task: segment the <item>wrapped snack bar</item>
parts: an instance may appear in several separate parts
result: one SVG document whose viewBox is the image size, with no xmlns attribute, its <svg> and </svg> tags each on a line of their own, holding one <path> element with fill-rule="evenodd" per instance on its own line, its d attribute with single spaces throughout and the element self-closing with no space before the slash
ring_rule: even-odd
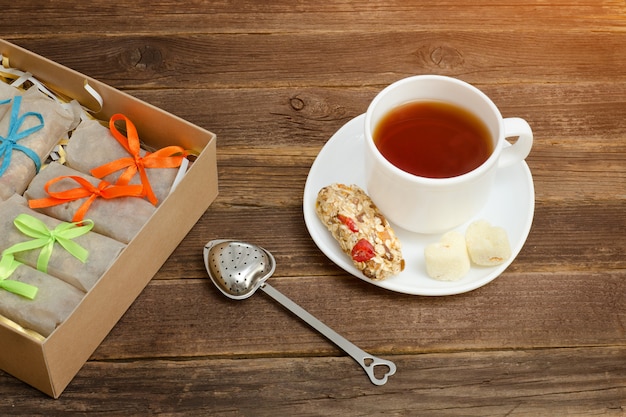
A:
<svg viewBox="0 0 626 417">
<path fill-rule="evenodd" d="M 78 119 L 70 107 L 66 108 L 34 88 L 30 88 L 22 95 L 17 95 L 11 99 L 11 108 L 0 121 L 0 200 L 6 200 L 16 193 L 22 194 L 30 182 L 40 169 L 47 157 L 63 136 L 76 125 Z"/>
<path fill-rule="evenodd" d="M 143 187 L 139 185 L 114 185 L 90 176 L 63 165 L 53 162 L 44 169 L 35 177 L 26 191 L 25 196 L 29 201 L 29 206 L 49 216 L 68 222 L 79 222 L 85 218 L 91 219 L 94 223 L 94 231 L 124 243 L 129 243 L 151 216 L 156 209 L 152 204 L 143 198 Z"/>
<path fill-rule="evenodd" d="M 20 283 L 37 289 L 36 294 L 32 299 L 15 293 L 0 285 L 0 314 L 23 327 L 34 331 L 45 337 L 49 336 L 61 323 L 65 321 L 80 302 L 85 294 L 63 281 L 8 258 L 1 258 L 0 263 L 0 282 Z"/>
<path fill-rule="evenodd" d="M 89 291 L 115 260 L 125 246 L 123 243 L 89 230 L 91 223 L 84 225 L 69 224 L 37 212 L 29 208 L 25 199 L 17 194 L 0 204 L 0 253 L 9 254 L 21 262 L 58 278 L 85 292 Z"/>
<path fill-rule="evenodd" d="M 7 112 L 11 110 L 11 103 L 14 97 L 21 94 L 20 90 L 0 80 L 0 121 Z"/>
<path fill-rule="evenodd" d="M 74 132 L 66 148 L 67 156 L 67 165 L 77 170 L 105 180 L 111 183 L 128 184 L 143 184 L 145 193 L 149 201 L 156 205 L 167 197 L 177 176 L 180 167 L 185 155 L 185 150 L 178 146 L 170 146 L 151 152 L 141 149 L 139 137 L 135 127 L 129 119 L 120 114 L 115 114 L 110 119 L 109 128 L 102 125 L 99 121 L 91 119 L 82 121 Z M 120 132 L 115 124 L 116 121 L 124 121 L 126 128 L 126 136 Z"/>
</svg>

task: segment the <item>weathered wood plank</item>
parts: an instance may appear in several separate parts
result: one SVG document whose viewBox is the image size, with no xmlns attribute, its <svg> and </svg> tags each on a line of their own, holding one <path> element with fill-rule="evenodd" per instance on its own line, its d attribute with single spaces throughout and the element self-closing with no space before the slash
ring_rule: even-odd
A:
<svg viewBox="0 0 626 417">
<path fill-rule="evenodd" d="M 95 413 L 110 416 L 144 415 L 195 416 L 275 416 L 279 415 L 322 416 L 332 415 L 353 416 L 421 415 L 436 416 L 535 416 L 555 413 L 559 415 L 622 416 L 626 407 L 626 349 L 622 347 L 585 347 L 572 349 L 547 349 L 390 356 L 399 369 L 384 387 L 371 385 L 357 364 L 348 357 L 328 358 L 211 359 L 92 362 L 87 363 L 59 400 L 53 401 L 0 372 L 4 400 L 0 410 L 3 416 L 41 415 L 41 409 L 48 415 Z"/>
<path fill-rule="evenodd" d="M 244 204 L 260 204 L 264 195 L 280 199 L 280 204 L 298 203 L 309 168 L 322 146 L 342 125 L 365 110 L 378 90 L 373 88 L 356 89 L 294 88 L 275 89 L 238 89 L 194 91 L 190 90 L 176 91 L 161 90 L 145 91 L 132 90 L 133 94 L 153 104 L 163 107 L 218 134 L 218 153 L 222 194 L 217 204 L 221 204 L 223 196 L 249 200 Z M 533 174 L 538 201 L 549 201 L 623 199 L 626 186 L 626 167 L 621 160 L 626 151 L 626 143 L 623 139 L 626 134 L 626 82 L 565 85 L 519 84 L 496 85 L 488 84 L 478 85 L 497 103 L 505 117 L 519 116 L 529 121 L 535 133 L 535 143 L 528 162 Z"/>
<path fill-rule="evenodd" d="M 188 33 L 275 33 L 299 31 L 365 31 L 374 32 L 420 28 L 431 31 L 452 30 L 484 31 L 501 30 L 504 25 L 508 30 L 578 31 L 593 28 L 606 30 L 623 28 L 625 24 L 621 17 L 626 11 L 626 6 L 619 0 L 598 2 L 593 0 L 560 2 L 557 7 L 538 0 L 519 1 L 514 4 L 491 0 L 465 2 L 451 1 L 426 2 L 420 1 L 394 0 L 379 4 L 367 1 L 336 1 L 319 4 L 285 0 L 260 3 L 252 0 L 225 1 L 188 1 L 183 5 L 173 0 L 137 0 L 132 2 L 95 0 L 87 4 L 79 4 L 70 0 L 57 1 L 53 3 L 36 0 L 27 0 L 3 5 L 4 29 L 10 33 L 23 33 L 23 10 L 37 10 L 28 16 L 29 22 L 28 35 L 73 36 L 77 33 L 165 33 L 169 34 Z"/>
<path fill-rule="evenodd" d="M 507 272 L 487 286 L 470 293 L 449 297 L 418 297 L 390 292 L 345 275 L 321 277 L 281 277 L 281 264 L 271 284 L 338 332 L 364 349 L 380 355 L 472 350 L 525 349 L 533 348 L 619 345 L 623 343 L 626 326 L 626 316 L 622 306 L 626 283 L 623 272 L 599 272 L 541 273 Z M 338 348 L 262 293 L 244 301 L 227 300 L 206 277 L 199 280 L 153 281 L 93 355 L 93 359 L 149 358 L 154 357 L 228 357 L 322 356 L 339 354 Z"/>
<path fill-rule="evenodd" d="M 381 88 L 371 86 L 338 88 L 291 86 L 282 88 L 230 88 L 211 90 L 185 88 L 181 89 L 128 90 L 132 95 L 172 112 L 217 133 L 220 147 L 272 148 L 289 147 L 303 148 L 304 155 L 313 148 L 322 146 L 334 132 L 351 119 L 365 112 L 369 103 Z M 534 129 L 537 145 L 551 146 L 556 150 L 562 149 L 564 154 L 575 151 L 624 153 L 624 142 L 619 140 L 626 135 L 625 111 L 626 107 L 626 82 L 617 80 L 570 84 L 527 83 L 512 79 L 506 84 L 493 83 L 487 78 L 474 83 L 494 101 L 504 117 L 524 117 Z"/>
<path fill-rule="evenodd" d="M 210 208 L 182 242 L 158 273 L 155 279 L 204 278 L 205 272 L 201 255 L 204 244 L 211 239 L 222 238 L 233 238 L 254 242 L 271 250 L 277 259 L 280 276 L 298 276 L 303 275 L 320 276 L 337 275 L 341 271 L 322 254 L 311 239 L 306 228 L 300 207 L 295 204 L 291 207 L 277 205 L 272 208 L 238 207 L 246 204 L 244 199 L 232 204 L 222 203 Z M 586 271 L 599 274 L 603 271 L 617 271 L 626 269 L 626 236 L 623 232 L 626 225 L 626 201 L 618 202 L 599 201 L 595 203 L 575 204 L 537 204 L 532 230 L 524 247 L 516 260 L 508 269 L 514 272 L 543 272 L 548 273 Z M 294 194 L 293 198 L 301 198 Z"/>
<path fill-rule="evenodd" d="M 549 33 L 532 31 L 521 36 L 516 31 L 486 32 L 447 31 L 443 33 L 415 29 L 410 31 L 393 31 L 382 35 L 367 31 L 356 33 L 327 32 L 321 33 L 287 33 L 277 37 L 263 34 L 234 35 L 224 34 L 160 35 L 88 35 L 60 39 L 46 37 L 38 38 L 0 35 L 17 44 L 118 88 L 157 88 L 165 85 L 169 88 L 282 87 L 293 85 L 338 86 L 385 85 L 399 78 L 419 73 L 438 73 L 464 78 L 470 82 L 489 82 L 493 83 L 530 82 L 561 83 L 575 79 L 579 82 L 600 81 L 624 82 L 626 78 L 626 55 L 619 53 L 626 41 L 626 31 L 600 32 Z"/>
<path fill-rule="evenodd" d="M 623 200 L 626 196 L 626 167 L 621 159 L 626 150 L 626 141 L 620 141 L 607 145 L 616 149 L 608 152 L 595 149 L 602 147 L 605 143 L 576 145 L 575 143 L 553 144 L 545 142 L 542 138 L 537 138 L 532 153 L 527 160 L 533 176 L 536 201 L 540 203 L 554 202 L 559 205 L 578 200 L 585 205 L 599 204 L 610 199 Z M 291 149 L 259 149 L 247 148 L 237 149 L 219 148 L 218 161 L 219 166 L 218 175 L 222 195 L 215 203 L 216 208 L 221 205 L 237 205 L 260 206 L 264 203 L 270 206 L 280 207 L 301 205 L 304 186 L 312 163 L 321 147 L 309 148 L 296 148 L 295 146 Z M 623 151 L 616 148 L 623 147 Z"/>
</svg>

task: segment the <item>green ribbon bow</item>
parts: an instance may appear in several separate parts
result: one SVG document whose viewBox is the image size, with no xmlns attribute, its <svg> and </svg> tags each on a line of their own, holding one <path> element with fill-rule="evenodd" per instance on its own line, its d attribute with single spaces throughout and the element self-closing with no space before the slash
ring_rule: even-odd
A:
<svg viewBox="0 0 626 417">
<path fill-rule="evenodd" d="M 0 259 L 0 289 L 2 289 L 20 296 L 33 300 L 38 292 L 38 287 L 18 281 L 8 279 L 21 264 L 21 263 L 17 261 L 11 256 L 5 256 Z"/>
<path fill-rule="evenodd" d="M 88 251 L 77 243 L 71 240 L 89 232 L 93 227 L 93 221 L 87 220 L 72 223 L 62 222 L 53 229 L 49 229 L 42 221 L 32 216 L 25 214 L 19 214 L 14 220 L 14 225 L 24 234 L 35 239 L 29 241 L 18 243 L 14 245 L 2 252 L 2 256 L 12 256 L 16 253 L 41 248 L 37 263 L 37 269 L 42 272 L 47 273 L 48 263 L 52 254 L 55 242 L 57 242 L 68 252 L 76 258 L 85 263 L 88 257 Z"/>
</svg>

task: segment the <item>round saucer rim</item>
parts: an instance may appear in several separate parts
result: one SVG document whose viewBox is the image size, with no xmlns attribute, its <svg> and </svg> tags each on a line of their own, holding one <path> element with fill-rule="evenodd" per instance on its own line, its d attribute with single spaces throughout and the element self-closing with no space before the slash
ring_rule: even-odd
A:
<svg viewBox="0 0 626 417">
<path fill-rule="evenodd" d="M 391 291 L 413 295 L 432 296 L 440 296 L 460 294 L 474 290 L 487 284 L 502 274 L 515 259 L 524 245 L 530 231 L 534 215 L 534 186 L 530 170 L 525 161 L 521 164 L 505 169 L 516 169 L 521 171 L 514 176 L 525 185 L 525 191 L 519 199 L 523 202 L 527 198 L 526 221 L 518 234 L 519 238 L 512 242 L 512 256 L 504 263 L 495 267 L 483 268 L 471 267 L 485 272 L 478 277 L 468 281 L 461 280 L 449 282 L 433 281 L 439 287 L 432 287 L 408 286 L 397 282 L 393 277 L 383 281 L 375 281 L 366 277 L 354 266 L 349 258 L 338 247 L 329 246 L 325 241 L 334 240 L 318 219 L 314 209 L 318 189 L 312 189 L 315 179 L 314 175 L 319 169 L 320 164 L 328 165 L 328 160 L 334 157 L 341 159 L 344 155 L 332 152 L 334 147 L 338 147 L 342 141 L 352 137 L 362 140 L 363 135 L 356 126 L 358 122 L 363 122 L 365 115 L 361 114 L 347 122 L 333 134 L 320 151 L 310 169 L 304 189 L 303 206 L 306 227 L 314 242 L 323 253 L 334 263 L 347 272 L 356 277 L 380 287 Z M 421 238 L 425 236 L 404 231 L 396 226 L 392 225 L 397 234 L 410 234 Z M 418 277 L 430 279 L 425 272 Z M 464 227 L 474 219 L 459 227 Z M 405 255 L 406 260 L 413 258 Z M 406 269 L 401 275 L 407 273 Z"/>
</svg>

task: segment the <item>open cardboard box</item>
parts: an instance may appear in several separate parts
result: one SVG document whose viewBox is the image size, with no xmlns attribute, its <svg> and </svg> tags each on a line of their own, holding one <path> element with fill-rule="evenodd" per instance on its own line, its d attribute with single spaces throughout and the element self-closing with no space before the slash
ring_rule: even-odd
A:
<svg viewBox="0 0 626 417">
<path fill-rule="evenodd" d="M 103 107 L 93 116 L 106 121 L 115 113 L 123 113 L 136 125 L 141 139 L 155 148 L 173 145 L 196 151 L 199 155 L 176 188 L 161 204 L 154 214 L 99 281 L 87 294 L 69 318 L 48 337 L 42 341 L 12 327 L 0 322 L 0 368 L 54 398 L 58 398 L 77 373 L 215 198 L 217 193 L 216 136 L 212 133 L 95 80 L 5 41 L 0 39 L 0 53 L 9 59 L 10 66 L 31 73 L 48 87 L 78 101 L 85 107 L 98 109 L 99 105 L 84 87 L 86 82 L 103 97 Z"/>
</svg>

